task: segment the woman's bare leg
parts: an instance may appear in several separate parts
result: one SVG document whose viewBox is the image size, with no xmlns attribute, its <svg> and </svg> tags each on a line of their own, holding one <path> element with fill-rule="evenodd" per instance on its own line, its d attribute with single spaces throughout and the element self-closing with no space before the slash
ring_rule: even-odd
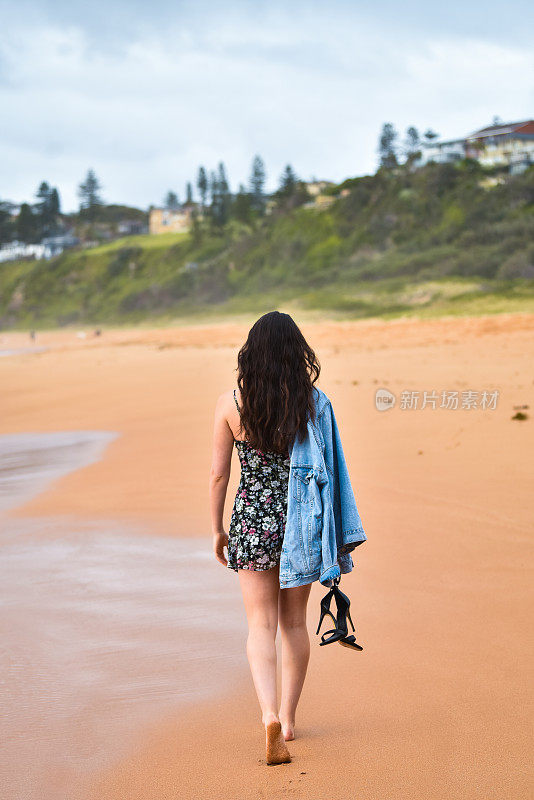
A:
<svg viewBox="0 0 534 800">
<path fill-rule="evenodd" d="M 262 713 L 262 718 L 266 731 L 267 763 L 285 763 L 290 760 L 278 717 L 277 696 L 277 674 L 276 637 L 278 617 L 279 575 L 278 566 L 269 570 L 259 571 L 238 569 L 238 573 L 248 622 L 247 654 L 255 687 Z"/>
<path fill-rule="evenodd" d="M 306 610 L 311 588 L 311 583 L 303 586 L 280 590 L 279 601 L 279 612 L 278 616 L 282 639 L 282 695 L 279 715 L 285 740 L 288 741 L 294 739 L 295 714 L 306 674 L 310 652 L 310 645 L 306 622 Z"/>
</svg>

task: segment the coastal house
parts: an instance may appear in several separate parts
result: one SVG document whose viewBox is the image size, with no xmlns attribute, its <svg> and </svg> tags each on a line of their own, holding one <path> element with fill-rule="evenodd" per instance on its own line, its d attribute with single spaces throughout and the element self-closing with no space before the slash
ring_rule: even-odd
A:
<svg viewBox="0 0 534 800">
<path fill-rule="evenodd" d="M 0 262 L 6 262 L 20 260 L 34 260 L 49 259 L 61 254 L 64 250 L 76 246 L 80 241 L 70 233 L 43 238 L 40 243 L 26 243 L 15 240 L 0 246 Z"/>
<path fill-rule="evenodd" d="M 46 237 L 41 240 L 41 245 L 45 246 L 47 254 L 44 258 L 50 258 L 60 254 L 65 250 L 76 246 L 81 242 L 71 231 L 62 234 Z"/>
<path fill-rule="evenodd" d="M 329 207 L 334 203 L 335 203 L 337 198 L 331 195 L 318 194 L 315 198 L 312 205 L 316 208 L 323 210 Z"/>
<path fill-rule="evenodd" d="M 49 258 L 52 254 L 45 244 L 27 244 L 16 240 L 11 242 L 0 245 L 0 262 L 5 262 L 19 260 L 38 259 Z"/>
<path fill-rule="evenodd" d="M 324 180 L 315 180 L 304 183 L 308 194 L 311 199 L 303 205 L 304 208 L 312 208 L 324 210 L 333 204 L 336 200 L 335 196 L 323 193 L 327 190 L 335 185 L 333 182 Z"/>
<path fill-rule="evenodd" d="M 497 121 L 493 124 L 478 130 L 463 139 L 422 142 L 421 147 L 421 156 L 417 165 L 421 166 L 432 161 L 438 163 L 451 163 L 466 158 L 472 158 L 485 166 L 508 167 L 511 173 L 521 172 L 534 162 L 534 120 L 526 120 L 509 124 Z"/>
<path fill-rule="evenodd" d="M 520 122 L 508 123 L 498 122 L 490 126 L 478 130 L 466 137 L 466 155 L 477 160 L 485 166 L 509 166 L 512 172 L 520 172 L 534 162 L 534 120 L 525 120 Z"/>
<path fill-rule="evenodd" d="M 335 185 L 331 181 L 321 180 L 313 180 L 305 184 L 309 195 L 312 197 L 316 197 L 323 194 L 325 190 Z"/>
<path fill-rule="evenodd" d="M 176 233 L 186 233 L 191 229 L 194 206 L 188 205 L 178 209 L 172 209 L 156 207 L 151 209 L 149 213 L 149 234 L 157 234 L 173 232 Z"/>
<path fill-rule="evenodd" d="M 117 225 L 117 233 L 122 236 L 145 234 L 148 230 L 145 224 L 141 220 L 123 219 Z"/>
<path fill-rule="evenodd" d="M 457 139 L 442 142 L 430 141 L 421 143 L 421 157 L 417 164 L 421 166 L 432 161 L 433 162 L 442 164 L 456 162 L 466 157 L 465 144 L 465 139 Z"/>
</svg>

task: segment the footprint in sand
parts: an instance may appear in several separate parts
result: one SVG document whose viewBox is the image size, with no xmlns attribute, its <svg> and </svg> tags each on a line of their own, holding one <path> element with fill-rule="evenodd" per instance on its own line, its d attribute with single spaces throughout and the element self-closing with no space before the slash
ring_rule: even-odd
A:
<svg viewBox="0 0 534 800">
<path fill-rule="evenodd" d="M 278 720 L 266 724 L 266 761 L 268 765 L 273 765 L 287 763 L 291 762 L 291 757 L 287 748 L 282 732 L 281 724 Z"/>
</svg>

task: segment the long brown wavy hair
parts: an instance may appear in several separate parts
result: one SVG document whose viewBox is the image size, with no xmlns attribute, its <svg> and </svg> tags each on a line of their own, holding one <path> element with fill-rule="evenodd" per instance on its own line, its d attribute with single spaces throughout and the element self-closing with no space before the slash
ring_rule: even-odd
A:
<svg viewBox="0 0 534 800">
<path fill-rule="evenodd" d="M 289 452 L 297 435 L 303 440 L 306 435 L 308 418 L 315 419 L 315 406 L 312 395 L 313 387 L 320 374 L 320 363 L 298 327 L 290 315 L 273 310 L 259 318 L 249 331 L 248 338 L 238 353 L 237 382 L 241 396 L 241 430 L 252 447 L 265 451 L 270 451 L 284 454 Z"/>
</svg>

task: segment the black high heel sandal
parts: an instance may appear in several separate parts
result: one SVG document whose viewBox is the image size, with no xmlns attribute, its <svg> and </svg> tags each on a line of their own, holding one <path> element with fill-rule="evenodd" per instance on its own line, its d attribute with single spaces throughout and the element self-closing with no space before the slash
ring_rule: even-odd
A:
<svg viewBox="0 0 534 800">
<path fill-rule="evenodd" d="M 316 634 L 318 636 L 323 620 L 327 614 L 330 616 L 335 624 L 337 624 L 337 621 L 334 615 L 330 609 L 331 602 L 334 595 L 334 585 L 327 594 L 322 599 L 320 604 L 321 610 L 320 618 Z"/>
<path fill-rule="evenodd" d="M 337 578 L 327 595 L 321 600 L 321 615 L 318 628 L 316 633 L 318 634 L 322 621 L 328 613 L 336 623 L 335 629 L 324 632 L 321 638 L 320 646 L 336 642 L 351 649 L 362 651 L 363 647 L 356 642 L 354 635 L 348 635 L 347 617 L 350 622 L 353 632 L 355 632 L 355 627 L 350 614 L 350 599 L 340 590 L 339 586 L 340 578 Z M 337 609 L 337 619 L 335 619 L 330 609 L 331 597 L 335 597 Z"/>
</svg>

